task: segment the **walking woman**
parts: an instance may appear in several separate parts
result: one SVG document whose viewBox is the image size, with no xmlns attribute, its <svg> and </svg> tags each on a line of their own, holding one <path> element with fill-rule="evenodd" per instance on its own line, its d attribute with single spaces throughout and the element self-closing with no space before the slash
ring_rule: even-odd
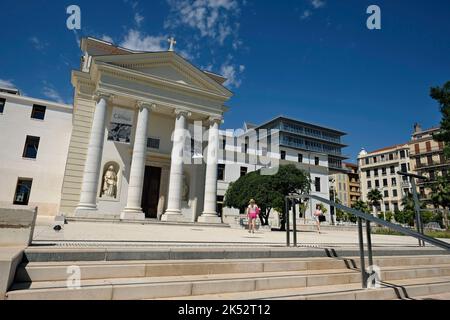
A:
<svg viewBox="0 0 450 320">
<path fill-rule="evenodd" d="M 316 206 L 316 211 L 314 213 L 314 217 L 317 224 L 318 231 L 319 235 L 321 233 L 320 228 L 321 218 L 323 215 L 323 211 L 321 210 L 321 206 L 322 205 L 318 204 Z"/>
<path fill-rule="evenodd" d="M 258 217 L 260 210 L 256 203 L 254 199 L 252 199 L 251 198 L 250 203 L 247 209 L 247 214 L 249 231 L 247 232 L 251 233 L 255 233 L 256 227 L 256 220 Z"/>
</svg>

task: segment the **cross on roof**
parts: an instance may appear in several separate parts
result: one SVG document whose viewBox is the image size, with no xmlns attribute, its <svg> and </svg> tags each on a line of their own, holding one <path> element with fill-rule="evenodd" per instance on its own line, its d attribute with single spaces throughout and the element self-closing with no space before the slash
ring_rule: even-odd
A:
<svg viewBox="0 0 450 320">
<path fill-rule="evenodd" d="M 170 37 L 168 40 L 169 44 L 170 44 L 169 48 L 168 52 L 169 51 L 173 52 L 174 51 L 174 47 L 176 44 L 177 43 L 174 37 Z"/>
</svg>

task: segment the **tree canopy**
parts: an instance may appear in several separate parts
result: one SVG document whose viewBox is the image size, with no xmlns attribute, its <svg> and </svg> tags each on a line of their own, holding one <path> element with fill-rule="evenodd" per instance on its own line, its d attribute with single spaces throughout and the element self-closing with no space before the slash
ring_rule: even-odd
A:
<svg viewBox="0 0 450 320">
<path fill-rule="evenodd" d="M 254 199 L 261 210 L 260 218 L 263 225 L 268 225 L 268 218 L 271 210 L 273 209 L 280 213 L 284 212 L 284 197 L 293 193 L 308 193 L 310 190 L 310 180 L 308 176 L 304 171 L 299 169 L 294 165 L 287 165 L 285 166 L 280 166 L 278 172 L 274 175 L 261 175 L 259 171 L 252 172 L 242 177 L 235 182 L 230 184 L 225 196 L 224 206 L 240 209 L 241 212 L 247 208 L 250 199 Z"/>
<path fill-rule="evenodd" d="M 446 143 L 444 150 L 445 156 L 450 159 L 450 80 L 442 87 L 435 87 L 431 88 L 430 96 L 439 103 L 441 113 L 442 113 L 441 129 L 439 133 L 434 135 L 434 140 L 439 141 Z"/>
</svg>

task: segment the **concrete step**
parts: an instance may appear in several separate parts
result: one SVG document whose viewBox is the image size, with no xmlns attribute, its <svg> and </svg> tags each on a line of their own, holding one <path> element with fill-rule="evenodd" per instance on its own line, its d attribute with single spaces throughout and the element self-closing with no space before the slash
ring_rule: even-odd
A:
<svg viewBox="0 0 450 320">
<path fill-rule="evenodd" d="M 324 270 L 313 270 L 282 272 L 246 273 L 215 275 L 179 276 L 165 277 L 145 277 L 87 280 L 83 280 L 79 290 L 72 290 L 66 287 L 66 281 L 45 281 L 29 283 L 16 283 L 7 295 L 7 299 L 101 299 L 145 299 L 152 298 L 185 297 L 212 294 L 218 294 L 238 292 L 247 292 L 291 288 L 304 288 L 325 286 L 360 284 L 361 278 L 360 273 L 352 269 Z M 383 281 L 408 280 L 419 278 L 425 278 L 446 277 L 450 276 L 450 265 L 426 265 L 424 266 L 410 266 L 406 268 L 398 266 L 383 268 L 381 275 Z"/>
<path fill-rule="evenodd" d="M 215 260 L 171 261 L 129 261 L 117 262 L 111 261 L 95 262 L 79 262 L 75 264 L 80 268 L 82 280 L 95 279 L 171 276 L 211 274 L 245 273 L 251 270 L 255 273 L 262 272 L 285 271 L 320 270 L 329 269 L 359 269 L 359 258 L 334 259 L 326 258 L 302 258 L 300 259 L 252 259 L 219 261 Z M 64 280 L 68 278 L 67 269 L 74 263 L 62 262 L 37 262 L 21 264 L 16 273 L 15 282 L 53 281 Z M 381 268 L 393 266 L 441 265 L 450 264 L 450 256 L 406 256 L 404 257 L 379 257 L 374 259 L 374 264 Z"/>
<path fill-rule="evenodd" d="M 383 284 L 377 289 L 362 289 L 360 284 L 350 284 L 312 287 L 279 289 L 249 292 L 242 292 L 218 294 L 202 295 L 183 297 L 174 297 L 157 300 L 263 300 L 369 300 L 420 299 L 450 297 L 450 277 L 441 277 L 437 278 L 421 278 L 391 281 Z"/>
<path fill-rule="evenodd" d="M 223 247 L 169 248 L 115 248 L 117 247 L 85 248 L 45 247 L 31 247 L 26 249 L 24 253 L 24 262 L 67 262 L 96 261 L 169 260 L 240 259 L 275 259 L 279 258 L 354 257 L 359 256 L 359 247 L 341 247 L 337 248 L 313 246 L 295 248 L 275 247 L 227 248 Z M 392 256 L 399 257 L 406 256 L 449 255 L 448 251 L 443 250 L 430 247 L 423 248 L 413 247 L 401 247 L 397 248 L 389 247 L 378 247 L 374 246 L 373 251 L 374 257 L 385 256 Z"/>
</svg>

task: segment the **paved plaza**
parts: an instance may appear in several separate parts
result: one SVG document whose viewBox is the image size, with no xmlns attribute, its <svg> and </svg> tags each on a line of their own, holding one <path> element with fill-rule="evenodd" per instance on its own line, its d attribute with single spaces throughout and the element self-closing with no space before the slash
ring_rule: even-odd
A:
<svg viewBox="0 0 450 320">
<path fill-rule="evenodd" d="M 283 247 L 286 243 L 286 232 L 260 230 L 254 234 L 250 234 L 244 229 L 221 227 L 212 227 L 192 224 L 180 225 L 157 223 L 140 224 L 136 223 L 102 222 L 87 222 L 71 221 L 59 232 L 54 231 L 52 221 L 40 218 L 34 231 L 34 245 L 50 244 L 78 246 L 189 246 L 267 246 Z M 358 245 L 358 238 L 357 231 L 342 231 L 323 228 L 321 235 L 313 231 L 298 231 L 298 243 L 303 246 L 354 247 Z M 373 235 L 372 240 L 375 247 L 405 247 L 417 245 L 417 240 L 413 238 L 404 236 Z"/>
</svg>

